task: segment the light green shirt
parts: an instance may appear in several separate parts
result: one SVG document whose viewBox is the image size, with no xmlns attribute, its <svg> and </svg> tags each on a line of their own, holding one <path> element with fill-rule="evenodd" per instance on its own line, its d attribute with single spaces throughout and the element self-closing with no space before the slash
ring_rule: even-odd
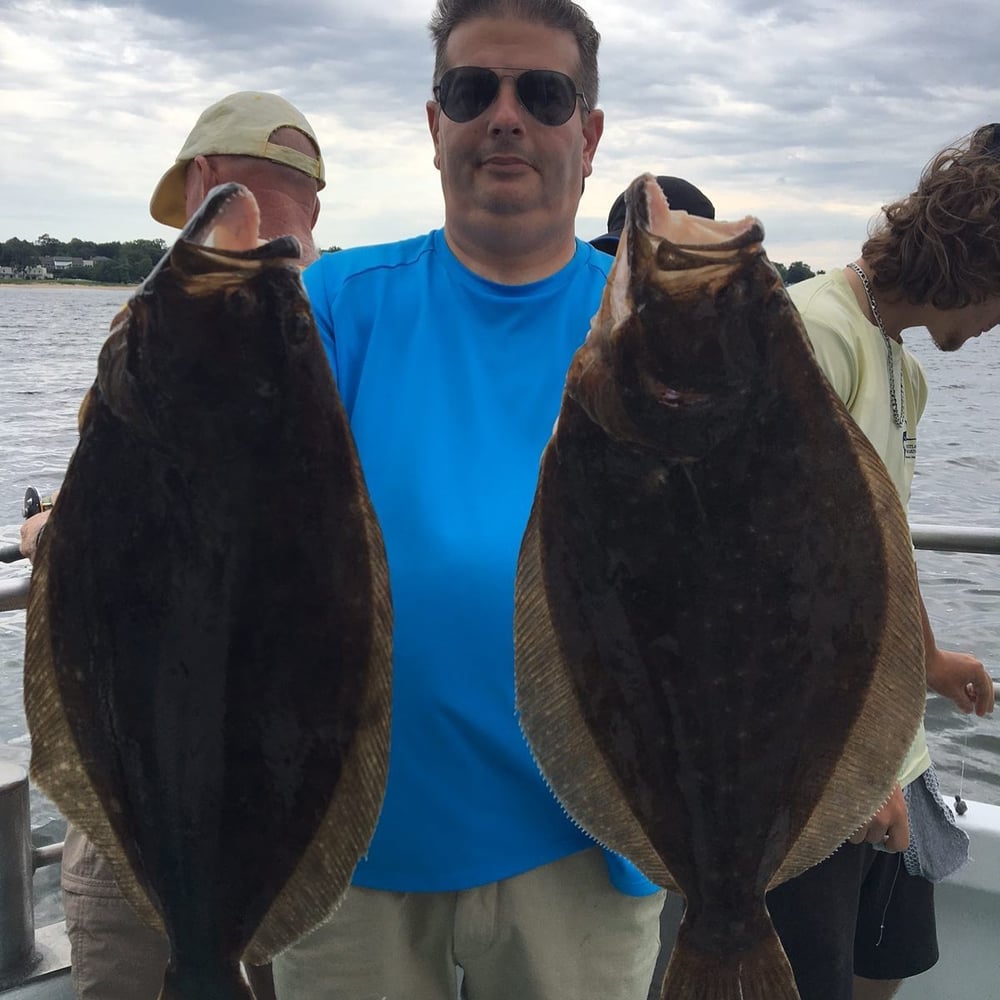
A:
<svg viewBox="0 0 1000 1000">
<path fill-rule="evenodd" d="M 890 340 L 896 383 L 896 399 L 904 415 L 903 428 L 895 426 L 890 401 L 886 343 L 878 328 L 869 321 L 861 309 L 842 269 L 792 285 L 788 290 L 803 319 L 821 368 L 848 410 L 883 459 L 905 509 L 908 505 L 915 465 L 917 440 L 916 427 L 926 405 L 928 383 L 919 361 L 898 342 Z M 901 768 L 898 782 L 906 786 L 931 765 L 922 723 Z"/>
</svg>

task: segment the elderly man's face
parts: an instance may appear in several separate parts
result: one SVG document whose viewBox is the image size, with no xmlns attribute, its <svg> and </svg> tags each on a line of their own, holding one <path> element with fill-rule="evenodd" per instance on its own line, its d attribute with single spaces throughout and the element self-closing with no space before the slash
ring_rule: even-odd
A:
<svg viewBox="0 0 1000 1000">
<path fill-rule="evenodd" d="M 572 77 L 578 91 L 578 47 L 572 34 L 526 20 L 479 18 L 460 24 L 449 37 L 446 47 L 447 67 L 473 66 L 495 69 L 502 78 L 496 100 L 470 121 L 456 122 L 446 116 L 437 102 L 428 102 L 428 120 L 435 147 L 435 163 L 441 172 L 448 222 L 469 226 L 494 224 L 499 217 L 512 217 L 527 227 L 572 228 L 585 178 L 592 172 L 592 160 L 604 125 L 601 111 L 587 113 L 578 99 L 568 120 L 558 125 L 543 124 L 519 102 L 514 79 L 525 69 L 553 69 Z"/>
</svg>

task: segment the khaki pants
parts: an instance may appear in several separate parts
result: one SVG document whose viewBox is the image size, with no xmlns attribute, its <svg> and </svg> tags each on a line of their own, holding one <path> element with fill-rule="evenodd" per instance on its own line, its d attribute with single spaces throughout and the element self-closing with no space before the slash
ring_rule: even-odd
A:
<svg viewBox="0 0 1000 1000">
<path fill-rule="evenodd" d="M 67 933 L 71 948 L 71 973 L 75 995 L 82 1000 L 155 1000 L 159 995 L 169 954 L 168 940 L 140 920 L 120 893 L 109 865 L 79 831 L 69 825 L 66 836 L 63 859 L 62 884 Z"/>
<path fill-rule="evenodd" d="M 169 945 L 166 937 L 144 924 L 131 908 L 119 890 L 110 866 L 86 837 L 72 826 L 68 825 L 62 861 L 62 883 L 66 928 L 71 950 L 71 979 L 77 1000 L 155 1000 L 159 997 L 169 956 Z M 257 1000 L 270 1000 L 274 997 L 269 966 L 245 969 Z"/>
<path fill-rule="evenodd" d="M 438 893 L 400 893 L 353 888 L 331 919 L 273 961 L 277 1000 L 455 1000 L 459 990 L 457 968 L 462 970 L 461 996 L 477 1000 L 646 1000 L 659 947 L 659 916 L 665 894 L 639 898 L 622 895 L 610 883 L 602 854 L 595 847 L 507 880 L 468 890 Z"/>
</svg>

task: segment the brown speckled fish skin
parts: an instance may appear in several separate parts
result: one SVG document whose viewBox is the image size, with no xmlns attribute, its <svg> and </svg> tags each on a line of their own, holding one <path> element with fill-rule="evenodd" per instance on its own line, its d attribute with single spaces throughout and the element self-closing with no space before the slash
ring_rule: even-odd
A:
<svg viewBox="0 0 1000 1000">
<path fill-rule="evenodd" d="M 518 703 L 522 725 L 541 769 L 565 807 L 595 838 L 631 859 L 652 881 L 685 894 L 686 912 L 664 986 L 664 997 L 776 1000 L 799 995 L 763 903 L 765 891 L 826 857 L 875 812 L 888 795 L 924 710 L 925 686 L 919 602 L 907 520 L 884 466 L 819 371 L 797 313 L 761 247 L 762 231 L 755 219 L 714 245 L 679 247 L 649 232 L 654 179 L 639 178 L 628 191 L 629 223 L 601 308 L 571 366 L 557 426 L 542 459 L 539 483 L 519 562 L 515 622 Z"/>
<path fill-rule="evenodd" d="M 30 589 L 24 695 L 32 739 L 31 776 L 110 861 L 127 898 L 147 921 L 166 930 L 172 951 L 163 997 L 246 997 L 237 962 L 264 962 L 324 919 L 339 901 L 374 829 L 384 790 L 389 734 L 391 611 L 385 555 L 347 422 L 299 277 L 297 241 L 286 238 L 245 254 L 208 250 L 184 238 L 221 208 L 210 200 L 118 318 L 100 356 L 97 378 L 81 411 L 80 439 L 43 538 Z M 231 184 L 218 197 L 250 197 Z"/>
</svg>

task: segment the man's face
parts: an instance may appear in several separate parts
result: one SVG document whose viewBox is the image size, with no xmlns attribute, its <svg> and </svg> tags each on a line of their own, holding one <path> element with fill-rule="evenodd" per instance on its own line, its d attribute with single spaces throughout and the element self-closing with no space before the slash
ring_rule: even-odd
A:
<svg viewBox="0 0 1000 1000">
<path fill-rule="evenodd" d="M 981 302 L 971 304 L 960 309 L 942 310 L 935 310 L 929 315 L 925 324 L 934 342 L 940 350 L 949 352 L 958 350 L 970 339 L 988 331 L 1000 323 L 1000 296 L 992 296 Z"/>
<path fill-rule="evenodd" d="M 494 68 L 503 79 L 495 101 L 473 120 L 461 123 L 450 120 L 435 101 L 427 102 L 428 120 L 435 147 L 435 165 L 440 169 L 448 222 L 465 226 L 492 225 L 506 216 L 528 227 L 572 228 L 582 190 L 583 179 L 592 172 L 592 161 L 603 127 L 602 111 L 585 112 L 579 99 L 568 121 L 556 126 L 542 124 L 518 101 L 514 78 L 524 69 L 553 69 L 569 75 L 578 84 L 578 47 L 572 34 L 533 22 L 511 19 L 478 18 L 462 23 L 450 34 L 445 51 L 447 67 L 471 66 Z"/>
</svg>

